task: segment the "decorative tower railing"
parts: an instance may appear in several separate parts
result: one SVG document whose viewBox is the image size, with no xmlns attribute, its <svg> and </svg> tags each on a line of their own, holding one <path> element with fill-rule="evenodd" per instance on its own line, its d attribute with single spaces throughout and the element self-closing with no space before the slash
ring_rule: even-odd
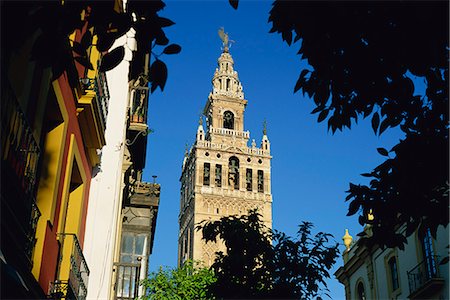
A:
<svg viewBox="0 0 450 300">
<path fill-rule="evenodd" d="M 216 128 L 211 126 L 209 129 L 209 133 L 212 134 L 217 134 L 227 136 L 237 137 L 242 138 L 249 139 L 250 135 L 249 131 L 239 131 L 231 129 L 221 128 Z"/>
</svg>

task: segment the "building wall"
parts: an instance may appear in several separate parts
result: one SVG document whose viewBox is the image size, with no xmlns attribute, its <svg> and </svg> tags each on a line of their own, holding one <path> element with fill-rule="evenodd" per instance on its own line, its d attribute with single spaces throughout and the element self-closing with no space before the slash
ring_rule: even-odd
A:
<svg viewBox="0 0 450 300">
<path fill-rule="evenodd" d="M 122 167 L 124 159 L 127 107 L 128 109 L 128 83 L 129 61 L 131 54 L 127 52 L 126 57 L 117 67 L 106 73 L 109 87 L 110 99 L 105 136 L 106 144 L 101 151 L 101 164 L 94 170 L 95 174 L 91 186 L 91 197 L 87 215 L 85 252 L 86 258 L 91 270 L 88 294 L 88 298 L 103 299 L 109 299 L 110 297 L 114 257 L 117 240 L 117 230 L 121 211 L 123 186 L 123 174 Z M 125 35 L 115 41 L 112 49 L 127 42 L 127 36 Z"/>
<path fill-rule="evenodd" d="M 409 272 L 414 273 L 415 268 L 424 261 L 424 257 L 418 232 L 417 231 L 407 238 L 404 251 L 397 248 L 388 248 L 384 249 L 376 248 L 369 250 L 363 248 L 357 240 L 348 251 L 344 251 L 344 265 L 335 274 L 339 281 L 346 286 L 346 299 L 358 299 L 357 290 L 357 285 L 360 279 L 364 282 L 366 299 L 408 299 L 411 295 Z M 445 257 L 449 255 L 447 246 L 449 245 L 449 227 L 440 226 L 437 231 L 436 239 L 432 238 L 433 250 L 435 255 L 440 256 L 436 263 L 439 273 L 437 281 L 444 282 L 432 288 L 428 288 L 425 295 L 414 299 L 446 299 L 449 292 L 449 268 L 448 264 L 439 265 L 439 262 Z M 399 288 L 394 290 L 393 288 L 391 271 L 388 262 L 391 257 L 395 257 L 397 262 L 398 282 Z M 401 227 L 398 232 L 404 231 L 405 227 Z M 370 279 L 371 275 L 373 279 L 373 285 Z"/>
<path fill-rule="evenodd" d="M 88 156 L 85 142 L 80 126 L 77 88 L 78 76 L 74 64 L 68 63 L 59 78 L 51 79 L 55 74 L 33 55 L 33 50 L 42 33 L 31 29 L 28 36 L 23 36 L 23 45 L 13 45 L 18 48 L 8 49 L 9 55 L 5 60 L 4 68 L 6 76 L 2 78 L 2 88 L 11 87 L 11 96 L 17 100 L 19 114 L 26 122 L 39 149 L 27 152 L 25 178 L 30 174 L 29 165 L 34 161 L 39 167 L 32 176 L 34 180 L 32 188 L 35 192 L 36 215 L 31 217 L 30 223 L 36 222 L 33 236 L 35 240 L 29 270 L 23 270 L 11 260 L 11 267 L 19 270 L 18 276 L 25 280 L 24 290 L 29 292 L 29 297 L 36 297 L 33 285 L 29 278 L 31 275 L 40 288 L 38 299 L 48 294 L 50 283 L 58 279 L 69 279 L 59 277 L 70 269 L 70 263 L 60 264 L 59 258 L 64 250 L 62 245 L 61 234 L 74 234 L 79 242 L 79 247 L 83 247 L 84 233 L 92 163 Z M 23 190 L 14 195 L 2 195 L 2 208 L 4 202 L 10 202 L 6 198 L 19 198 L 27 192 Z M 16 230 L 11 222 L 8 230 L 2 223 L 2 233 Z M 14 292 L 21 293 L 10 288 L 6 297 L 13 297 Z M 22 7 L 24 14 L 33 7 L 26 5 Z M 2 136 L 11 134 L 3 131 L 8 129 L 2 125 Z M 12 246 L 3 239 L 4 243 L 2 249 Z M 69 50 L 65 59 L 72 63 Z M 22 222 L 21 226 L 30 226 L 28 222 Z M 18 130 L 17 126 L 13 124 L 11 130 Z M 23 213 L 18 210 L 14 213 L 18 216 Z M 17 248 L 14 256 L 20 256 Z M 9 257 L 10 249 L 5 251 Z M 4 170 L 4 164 L 2 164 L 2 174 Z M 25 211 L 31 207 L 24 207 Z"/>
</svg>

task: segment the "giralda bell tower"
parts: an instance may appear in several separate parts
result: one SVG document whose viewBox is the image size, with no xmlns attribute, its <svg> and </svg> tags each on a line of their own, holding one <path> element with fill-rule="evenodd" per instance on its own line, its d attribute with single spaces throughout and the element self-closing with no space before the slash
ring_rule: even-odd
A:
<svg viewBox="0 0 450 300">
<path fill-rule="evenodd" d="M 254 139 L 249 145 L 250 132 L 244 130 L 244 113 L 247 102 L 244 98 L 243 87 L 234 68 L 234 62 L 229 52 L 228 36 L 221 29 L 220 34 L 223 44 L 223 50 L 218 60 L 218 67 L 215 71 L 212 80 L 212 91 L 209 95 L 204 110 L 204 116 L 206 116 L 206 132 L 203 126 L 203 117 L 200 119 L 195 142 L 191 149 L 186 151 L 182 167 L 180 209 L 179 219 L 178 264 L 183 264 L 187 259 L 200 260 L 208 266 L 214 262 L 215 252 L 224 248 L 220 243 L 205 243 L 202 239 L 201 232 L 195 229 L 196 225 L 203 220 L 217 220 L 224 216 L 245 214 L 251 209 L 257 208 L 267 226 L 271 229 L 272 223 L 271 166 L 270 144 L 264 124 L 262 141 L 258 148 Z"/>
</svg>

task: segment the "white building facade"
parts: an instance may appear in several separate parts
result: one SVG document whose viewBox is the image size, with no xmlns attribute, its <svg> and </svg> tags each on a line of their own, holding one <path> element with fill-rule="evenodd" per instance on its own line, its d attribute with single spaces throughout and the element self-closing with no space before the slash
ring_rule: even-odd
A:
<svg viewBox="0 0 450 300">
<path fill-rule="evenodd" d="M 351 237 L 347 232 L 343 239 L 347 247 L 343 254 L 344 265 L 336 271 L 335 276 L 345 287 L 345 298 L 362 300 L 369 299 L 449 299 L 449 263 L 444 263 L 443 259 L 449 255 L 449 227 L 440 226 L 437 231 L 436 240 L 432 237 L 429 230 L 417 231 L 408 237 L 404 250 L 396 248 L 386 248 L 374 247 L 370 249 L 362 245 L 361 239 L 353 243 Z M 399 231 L 403 233 L 406 229 L 404 225 Z M 370 227 L 366 227 L 365 231 L 370 234 Z"/>
<path fill-rule="evenodd" d="M 106 73 L 109 86 L 110 101 L 105 134 L 106 144 L 101 150 L 101 158 L 99 166 L 95 170 L 91 184 L 90 197 L 87 216 L 84 253 L 90 269 L 88 299 L 133 299 L 143 295 L 144 291 L 139 285 L 140 280 L 147 278 L 149 258 L 152 251 L 159 202 L 160 184 L 143 182 L 142 177 L 145 161 L 148 130 L 147 118 L 149 91 L 145 65 L 134 64 L 133 55 L 136 50 L 135 30 L 131 28 L 127 33 L 115 41 L 111 49 L 120 46 L 125 47 L 125 57 L 119 65 Z M 133 67 L 142 72 L 135 78 L 131 78 L 130 73 Z"/>
</svg>

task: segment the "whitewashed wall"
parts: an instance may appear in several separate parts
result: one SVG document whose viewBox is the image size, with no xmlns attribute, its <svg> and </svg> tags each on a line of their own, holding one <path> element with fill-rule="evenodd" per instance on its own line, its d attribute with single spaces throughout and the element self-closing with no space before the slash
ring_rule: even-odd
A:
<svg viewBox="0 0 450 300">
<path fill-rule="evenodd" d="M 134 33 L 132 29 L 127 34 L 116 40 L 111 50 L 121 45 L 130 44 L 125 49 L 126 53 L 124 59 L 117 67 L 106 73 L 110 95 L 106 129 L 105 135 L 106 144 L 101 151 L 101 162 L 98 172 L 92 180 L 87 218 L 84 252 L 90 271 L 87 299 L 111 299 L 111 287 L 115 245 L 117 241 L 118 222 L 120 214 L 122 191 L 122 169 L 124 150 L 124 143 L 126 135 L 126 121 L 128 102 L 128 78 L 131 55 L 134 39 L 129 37 Z"/>
</svg>

